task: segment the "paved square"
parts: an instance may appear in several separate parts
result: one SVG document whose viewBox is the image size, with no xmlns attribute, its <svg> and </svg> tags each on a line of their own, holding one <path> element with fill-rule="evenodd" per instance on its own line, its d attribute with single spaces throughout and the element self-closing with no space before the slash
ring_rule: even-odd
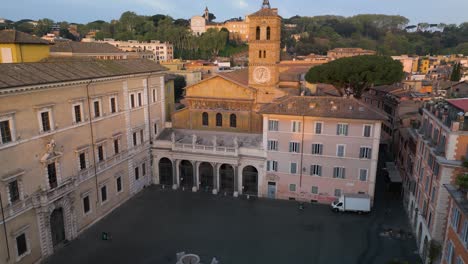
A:
<svg viewBox="0 0 468 264">
<path fill-rule="evenodd" d="M 379 232 L 388 227 L 409 229 L 399 200 L 378 200 L 375 210 L 368 215 L 332 213 L 327 205 L 306 204 L 305 210 L 299 210 L 297 202 L 261 199 L 257 200 L 217 196 L 206 193 L 195 193 L 160 189 L 151 186 L 116 210 L 52 256 L 46 263 L 140 263 L 144 264 L 175 263 L 175 253 L 181 251 L 197 254 L 201 257 L 203 263 L 210 263 L 212 257 L 216 257 L 222 264 L 233 263 L 384 263 L 396 258 L 407 260 L 411 263 L 418 263 L 418 257 L 414 254 L 415 246 L 414 239 L 400 240 L 380 236 Z M 112 241 L 102 241 L 100 235 L 103 230 L 112 233 Z"/>
</svg>

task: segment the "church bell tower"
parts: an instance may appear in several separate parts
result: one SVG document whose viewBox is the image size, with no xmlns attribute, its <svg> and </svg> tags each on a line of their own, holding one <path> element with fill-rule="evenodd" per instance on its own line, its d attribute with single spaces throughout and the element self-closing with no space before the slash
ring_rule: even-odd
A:
<svg viewBox="0 0 468 264">
<path fill-rule="evenodd" d="M 272 94 L 277 87 L 279 82 L 279 74 L 278 65 L 280 61 L 281 22 L 281 18 L 278 14 L 278 10 L 275 8 L 271 8 L 269 0 L 264 0 L 260 10 L 248 16 L 249 20 L 249 86 L 253 87 L 258 89 L 260 93 L 267 94 Z"/>
</svg>

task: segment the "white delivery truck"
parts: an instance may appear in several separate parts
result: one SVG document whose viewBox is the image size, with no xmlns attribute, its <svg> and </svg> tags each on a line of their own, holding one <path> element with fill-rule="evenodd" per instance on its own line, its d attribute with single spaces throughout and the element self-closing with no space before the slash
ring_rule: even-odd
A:
<svg viewBox="0 0 468 264">
<path fill-rule="evenodd" d="M 347 211 L 353 212 L 366 213 L 370 212 L 371 208 L 371 200 L 369 195 L 365 194 L 343 194 L 339 199 L 333 202 L 332 202 L 331 206 L 333 210 L 333 211 L 338 212 L 338 211 L 345 212 L 349 212 Z"/>
</svg>

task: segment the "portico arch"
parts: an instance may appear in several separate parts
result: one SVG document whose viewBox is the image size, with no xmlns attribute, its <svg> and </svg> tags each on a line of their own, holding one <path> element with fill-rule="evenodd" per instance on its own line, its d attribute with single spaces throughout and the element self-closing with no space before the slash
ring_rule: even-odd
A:
<svg viewBox="0 0 468 264">
<path fill-rule="evenodd" d="M 243 194 L 250 195 L 258 195 L 258 171 L 255 167 L 251 166 L 246 166 L 242 171 L 242 178 Z"/>
<path fill-rule="evenodd" d="M 194 174 L 193 165 L 190 161 L 186 160 L 182 160 L 179 165 L 180 179 L 180 185 L 181 187 L 192 188 L 194 185 Z"/>
<path fill-rule="evenodd" d="M 206 162 L 202 162 L 199 166 L 200 187 L 201 190 L 205 190 L 208 191 L 212 189 L 213 189 L 214 178 L 213 171 L 213 167 L 210 163 Z"/>
<path fill-rule="evenodd" d="M 159 172 L 160 184 L 163 185 L 172 186 L 173 184 L 173 166 L 171 160 L 167 158 L 161 158 L 159 162 Z"/>
<path fill-rule="evenodd" d="M 220 191 L 222 192 L 226 192 L 230 193 L 234 192 L 234 185 L 235 187 L 234 179 L 235 181 L 234 172 L 235 174 L 234 169 L 231 165 L 226 164 L 222 164 L 224 165 L 221 165 L 219 173 L 220 173 Z"/>
</svg>

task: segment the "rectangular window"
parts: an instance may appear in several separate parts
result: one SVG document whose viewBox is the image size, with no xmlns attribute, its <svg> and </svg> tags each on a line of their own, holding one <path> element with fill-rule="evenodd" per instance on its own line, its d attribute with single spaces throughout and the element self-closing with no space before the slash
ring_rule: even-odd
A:
<svg viewBox="0 0 468 264">
<path fill-rule="evenodd" d="M 362 181 L 367 181 L 368 175 L 368 170 L 366 169 L 360 169 L 359 172 L 359 180 Z"/>
<path fill-rule="evenodd" d="M 144 131 L 142 130 L 140 130 L 140 141 L 142 145 L 144 142 Z"/>
<path fill-rule="evenodd" d="M 134 169 L 135 176 L 135 180 L 139 180 L 139 169 L 140 168 L 136 167 Z"/>
<path fill-rule="evenodd" d="M 300 143 L 298 142 L 290 142 L 289 145 L 289 152 L 298 153 L 299 153 L 300 149 Z"/>
<path fill-rule="evenodd" d="M 333 173 L 333 177 L 335 178 L 339 178 L 344 179 L 345 177 L 345 168 L 343 167 L 334 167 Z"/>
<path fill-rule="evenodd" d="M 104 149 L 103 145 L 99 145 L 101 146 L 98 146 L 98 160 L 99 162 L 104 161 Z"/>
<path fill-rule="evenodd" d="M 273 171 L 277 172 L 278 170 L 278 163 L 277 161 L 273 161 L 269 160 L 268 162 L 267 160 L 267 171 Z"/>
<path fill-rule="evenodd" d="M 145 176 L 146 174 L 146 164 L 144 163 L 142 163 L 142 176 Z"/>
<path fill-rule="evenodd" d="M 57 181 L 56 168 L 55 162 L 48 164 L 47 167 L 48 177 L 48 181 L 50 189 L 56 188 L 58 185 Z"/>
<path fill-rule="evenodd" d="M 279 123 L 279 121 L 277 120 L 269 120 L 268 123 L 268 130 L 271 131 L 278 131 Z"/>
<path fill-rule="evenodd" d="M 83 210 L 84 214 L 86 214 L 90 212 L 90 200 L 89 196 L 87 196 L 83 198 Z"/>
<path fill-rule="evenodd" d="M 94 101 L 93 103 L 94 113 L 94 117 L 99 117 L 101 116 L 100 107 L 100 102 L 98 101 Z"/>
<path fill-rule="evenodd" d="M 336 197 L 340 197 L 341 195 L 341 189 L 335 189 L 334 192 L 334 196 Z"/>
<path fill-rule="evenodd" d="M 290 173 L 292 174 L 296 174 L 297 172 L 297 163 L 290 163 Z"/>
<path fill-rule="evenodd" d="M 289 191 L 291 192 L 295 192 L 296 190 L 296 184 L 289 184 Z"/>
<path fill-rule="evenodd" d="M 438 162 L 434 162 L 433 173 L 436 178 L 438 178 L 439 172 L 439 168 L 440 170 L 439 164 Z"/>
<path fill-rule="evenodd" d="M 302 122 L 298 121 L 292 121 L 292 132 L 299 133 L 297 132 L 301 132 L 301 126 Z"/>
<path fill-rule="evenodd" d="M 338 145 L 337 146 L 337 157 L 344 157 L 345 155 L 345 145 L 340 144 Z"/>
<path fill-rule="evenodd" d="M 361 147 L 360 150 L 359 158 L 364 159 L 371 159 L 372 151 L 373 150 L 369 147 Z"/>
<path fill-rule="evenodd" d="M 136 146 L 137 146 L 137 134 L 135 131 L 133 134 L 133 145 Z"/>
<path fill-rule="evenodd" d="M 111 97 L 110 100 L 110 109 L 111 113 L 115 113 L 117 112 L 117 108 L 116 99 L 115 97 Z"/>
<path fill-rule="evenodd" d="M 11 131 L 10 122 L 9 120 L 4 120 L 6 121 L 0 121 L 0 133 L 1 139 L 0 143 L 3 144 L 8 143 L 12 141 L 12 135 Z"/>
<path fill-rule="evenodd" d="M 49 112 L 47 111 L 45 112 L 43 112 L 39 115 L 41 115 L 41 119 L 42 131 L 45 132 L 50 131 L 51 129 L 50 119 Z"/>
<path fill-rule="evenodd" d="M 8 187 L 9 193 L 10 203 L 13 203 L 19 200 L 20 200 L 20 196 L 18 182 L 19 181 L 15 180 L 8 183 Z"/>
<path fill-rule="evenodd" d="M 435 195 L 436 189 L 434 186 L 432 189 L 431 197 L 431 201 L 434 202 L 435 202 Z"/>
<path fill-rule="evenodd" d="M 28 252 L 28 249 L 26 235 L 25 233 L 22 234 L 16 237 L 17 254 L 19 258 L 20 257 L 24 255 Z"/>
<path fill-rule="evenodd" d="M 451 224 L 456 233 L 458 233 L 458 227 L 460 219 L 460 212 L 458 208 L 457 207 L 453 207 L 453 210 L 452 215 Z"/>
<path fill-rule="evenodd" d="M 348 134 L 348 124 L 338 124 L 337 127 L 337 135 L 342 135 L 347 136 Z"/>
<path fill-rule="evenodd" d="M 463 225 L 461 233 L 461 237 L 462 241 L 465 246 L 465 248 L 468 244 L 467 241 L 468 243 L 468 220 L 465 220 Z"/>
<path fill-rule="evenodd" d="M 446 259 L 447 263 L 451 264 L 452 263 L 453 255 L 453 242 L 449 240 L 447 244 L 445 259 Z"/>
<path fill-rule="evenodd" d="M 135 96 L 136 95 L 132 94 L 130 96 L 130 102 L 131 108 L 135 108 Z"/>
<path fill-rule="evenodd" d="M 105 185 L 101 187 L 101 201 L 102 203 L 106 201 L 107 201 L 107 188 Z"/>
<path fill-rule="evenodd" d="M 142 96 L 141 92 L 137 94 L 138 98 L 138 106 L 142 106 L 143 105 L 142 102 Z"/>
<path fill-rule="evenodd" d="M 75 123 L 79 123 L 82 122 L 82 118 L 81 105 L 77 104 L 79 105 L 74 105 L 74 118 Z"/>
<path fill-rule="evenodd" d="M 268 150 L 270 150 L 277 151 L 278 149 L 278 141 L 276 140 L 268 140 Z"/>
<path fill-rule="evenodd" d="M 318 187 L 316 186 L 312 186 L 311 191 L 312 194 L 318 194 Z"/>
<path fill-rule="evenodd" d="M 152 101 L 155 102 L 157 101 L 156 93 L 156 89 L 152 89 Z"/>
<path fill-rule="evenodd" d="M 323 123 L 321 122 L 316 122 L 315 125 L 315 134 L 322 134 L 322 129 Z"/>
<path fill-rule="evenodd" d="M 322 155 L 323 153 L 323 144 L 314 143 L 313 145 L 312 143 L 312 154 L 317 155 Z"/>
<path fill-rule="evenodd" d="M 114 144 L 113 142 L 114 148 L 114 154 L 118 154 L 119 152 L 119 139 L 114 139 Z"/>
<path fill-rule="evenodd" d="M 158 127 L 157 123 L 154 123 L 154 135 L 157 135 L 158 133 Z"/>
<path fill-rule="evenodd" d="M 363 134 L 364 137 L 370 137 L 371 135 L 371 130 L 372 126 L 370 125 L 364 125 L 364 129 Z"/>
<path fill-rule="evenodd" d="M 86 155 L 84 152 L 79 154 L 79 158 L 80 170 L 82 170 L 86 169 Z"/>
<path fill-rule="evenodd" d="M 322 166 L 320 165 L 314 164 L 316 165 L 311 165 L 310 170 L 310 175 L 317 176 L 322 176 Z"/>
<path fill-rule="evenodd" d="M 117 192 L 121 192 L 122 190 L 122 181 L 121 177 L 118 177 L 116 180 L 116 184 Z"/>
</svg>

